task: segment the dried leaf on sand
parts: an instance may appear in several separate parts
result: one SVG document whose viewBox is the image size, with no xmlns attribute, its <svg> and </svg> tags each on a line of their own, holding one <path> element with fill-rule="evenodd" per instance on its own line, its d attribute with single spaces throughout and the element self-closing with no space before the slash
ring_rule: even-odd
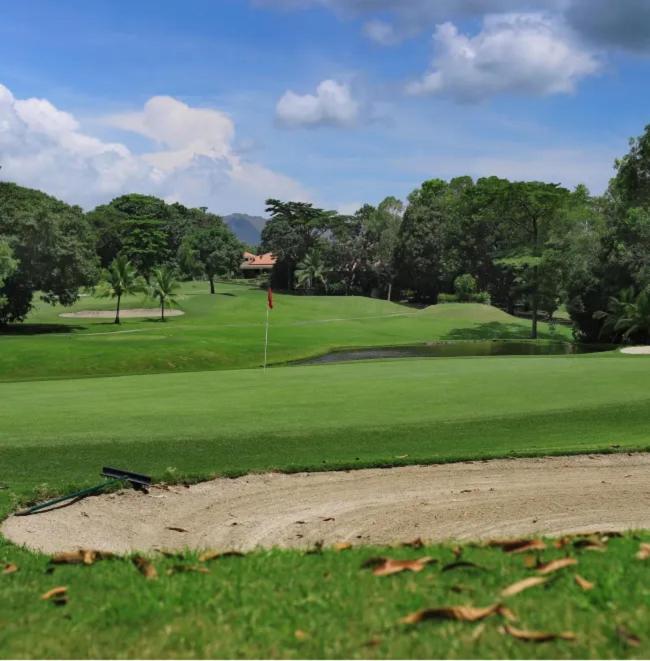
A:
<svg viewBox="0 0 650 661">
<path fill-rule="evenodd" d="M 220 552 L 216 551 L 207 551 L 198 556 L 200 557 L 197 559 L 201 562 L 205 562 L 221 558 L 230 557 L 243 557 L 245 554 L 241 552 L 235 551 Z"/>
<path fill-rule="evenodd" d="M 561 639 L 559 640 L 573 641 L 576 637 L 574 633 L 569 631 L 561 632 L 557 633 L 540 631 L 526 630 L 516 628 L 506 623 L 503 627 L 503 631 L 513 637 L 519 640 L 533 642 L 543 642 Z"/>
<path fill-rule="evenodd" d="M 544 584 L 548 579 L 540 577 L 529 577 L 516 582 L 502 590 L 501 596 L 506 597 L 514 596 L 527 589 Z"/>
<path fill-rule="evenodd" d="M 578 563 L 576 559 L 567 557 L 549 562 L 541 565 L 538 570 L 538 574 L 546 575 L 557 571 L 567 567 L 577 565 Z"/>
<path fill-rule="evenodd" d="M 352 548 L 352 544 L 349 542 L 338 542 L 334 544 L 333 544 L 332 548 L 336 551 L 341 551 L 348 550 Z"/>
<path fill-rule="evenodd" d="M 403 548 L 404 547 L 409 547 L 415 549 L 419 549 L 423 548 L 425 544 L 421 537 L 418 537 L 413 540 L 406 542 L 402 543 Z"/>
<path fill-rule="evenodd" d="M 74 551 L 57 553 L 51 557 L 50 562 L 52 564 L 81 564 L 90 565 L 94 564 L 97 560 L 106 559 L 114 557 L 112 553 L 93 550 L 91 549 L 81 549 Z"/>
</svg>

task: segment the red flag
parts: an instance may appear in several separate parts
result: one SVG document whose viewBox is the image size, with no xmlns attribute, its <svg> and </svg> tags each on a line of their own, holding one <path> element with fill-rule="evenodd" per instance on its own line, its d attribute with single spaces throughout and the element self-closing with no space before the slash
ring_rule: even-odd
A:
<svg viewBox="0 0 650 661">
<path fill-rule="evenodd" d="M 267 293 L 267 301 L 268 307 L 269 309 L 273 309 L 273 297 L 272 290 L 269 286 Z"/>
</svg>

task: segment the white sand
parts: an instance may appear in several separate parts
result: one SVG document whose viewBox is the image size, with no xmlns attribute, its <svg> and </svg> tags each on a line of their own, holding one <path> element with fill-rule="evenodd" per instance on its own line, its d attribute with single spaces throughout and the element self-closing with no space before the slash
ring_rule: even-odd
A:
<svg viewBox="0 0 650 661">
<path fill-rule="evenodd" d="M 525 535 L 650 528 L 650 454 L 639 453 L 490 461 L 337 472 L 251 475 L 235 479 L 218 479 L 188 487 L 152 488 L 148 495 L 130 490 L 89 498 L 66 508 L 26 517 L 9 517 L 0 529 L 9 540 L 47 553 L 88 547 L 121 553 L 138 550 L 184 549 L 248 550 L 258 547 L 306 548 L 321 540 L 327 545 L 344 540 L 357 544 L 393 544 L 421 537 L 428 541 L 478 539 Z"/>
<path fill-rule="evenodd" d="M 67 318 L 86 318 L 90 319 L 101 318 L 107 318 L 114 319 L 116 314 L 115 310 L 86 310 L 88 311 L 68 312 L 59 314 L 60 317 Z M 124 309 L 120 311 L 120 318 L 155 317 L 160 317 L 161 313 L 160 308 L 139 308 L 135 309 Z M 171 317 L 180 316 L 186 314 L 182 311 L 177 309 L 165 309 L 165 317 Z"/>
</svg>

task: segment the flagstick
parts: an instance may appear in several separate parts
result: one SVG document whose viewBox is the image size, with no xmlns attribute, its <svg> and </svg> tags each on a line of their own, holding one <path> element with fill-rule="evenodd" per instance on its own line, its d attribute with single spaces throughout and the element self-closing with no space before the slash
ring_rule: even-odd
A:
<svg viewBox="0 0 650 661">
<path fill-rule="evenodd" d="M 267 304 L 266 313 L 266 321 L 265 336 L 264 359 L 264 372 L 266 371 L 267 361 L 268 338 L 269 322 L 269 308 Z"/>
</svg>

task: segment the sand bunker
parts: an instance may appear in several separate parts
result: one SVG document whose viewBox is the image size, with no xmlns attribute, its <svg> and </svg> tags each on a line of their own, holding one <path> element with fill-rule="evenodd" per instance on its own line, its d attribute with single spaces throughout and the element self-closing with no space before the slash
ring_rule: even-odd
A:
<svg viewBox="0 0 650 661">
<path fill-rule="evenodd" d="M 85 310 L 87 311 L 70 312 L 62 313 L 58 316 L 65 318 L 85 318 L 89 319 L 104 318 L 115 319 L 115 310 Z M 120 318 L 155 317 L 160 317 L 161 313 L 160 308 L 138 308 L 134 309 L 124 309 L 120 311 Z M 180 316 L 185 314 L 183 311 L 176 309 L 165 310 L 165 317 L 171 317 Z"/>
<path fill-rule="evenodd" d="M 345 540 L 357 544 L 393 544 L 421 537 L 428 541 L 476 539 L 537 534 L 555 535 L 564 533 L 603 530 L 650 528 L 650 454 L 618 454 L 477 462 L 337 472 L 250 475 L 236 479 L 219 479 L 188 487 L 152 488 L 148 495 L 130 490 L 86 499 L 68 507 L 27 517 L 9 517 L 0 530 L 11 541 L 48 553 L 79 548 L 90 548 L 118 552 L 182 549 L 248 550 L 258 547 L 306 548 L 322 540 L 326 545 Z"/>
<path fill-rule="evenodd" d="M 633 346 L 631 347 L 626 347 L 621 349 L 622 353 L 638 355 L 650 355 L 650 346 Z"/>
</svg>

